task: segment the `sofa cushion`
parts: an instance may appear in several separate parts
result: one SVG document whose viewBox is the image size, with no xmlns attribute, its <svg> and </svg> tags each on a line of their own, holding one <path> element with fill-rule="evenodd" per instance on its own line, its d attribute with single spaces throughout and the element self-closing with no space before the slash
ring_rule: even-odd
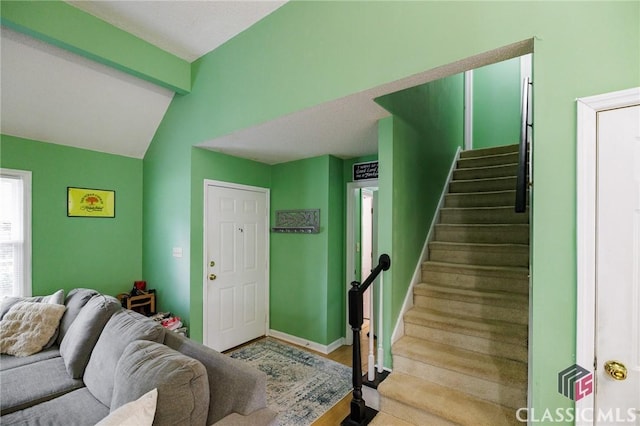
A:
<svg viewBox="0 0 640 426">
<path fill-rule="evenodd" d="M 61 289 L 50 295 L 44 296 L 21 297 L 11 296 L 4 297 L 0 302 L 0 319 L 2 319 L 12 306 L 17 303 L 23 301 L 57 304 L 61 305 L 64 304 L 64 291 Z"/>
<path fill-rule="evenodd" d="M 24 357 L 40 352 L 56 333 L 60 320 L 66 309 L 64 305 L 22 301 L 13 305 L 0 322 L 0 353 Z"/>
<path fill-rule="evenodd" d="M 3 390 L 0 394 L 0 414 L 4 414 L 23 409 L 60 396 L 83 386 L 82 380 L 73 379 L 68 375 L 62 358 L 58 357 L 50 359 L 0 372 L 0 381 Z M 5 422 L 4 416 L 1 422 L 4 426 Z"/>
<path fill-rule="evenodd" d="M 81 388 L 68 393 L 57 398 L 1 417 L 1 424 L 4 426 L 14 425 L 27 426 L 83 426 L 94 425 L 109 414 L 109 408 L 97 401 L 86 388 Z"/>
<path fill-rule="evenodd" d="M 116 368 L 114 394 L 111 409 L 116 409 L 125 403 L 136 399 L 153 388 L 158 388 L 158 398 L 154 426 L 185 425 L 206 425 L 209 402 L 208 381 L 205 368 L 199 361 L 184 355 L 161 344 L 147 341 L 137 341 L 131 343 L 126 349 Z"/>
<path fill-rule="evenodd" d="M 64 303 L 67 309 L 61 320 L 59 328 L 59 332 L 57 340 L 57 344 L 60 345 L 67 331 L 81 310 L 92 297 L 99 294 L 99 292 L 90 289 L 78 288 L 70 291 L 64 301 Z"/>
<path fill-rule="evenodd" d="M 157 390 L 155 388 L 136 400 L 125 404 L 113 411 L 105 418 L 99 422 L 96 426 L 121 426 L 125 425 L 148 426 L 152 426 L 155 415 L 157 403 Z"/>
<path fill-rule="evenodd" d="M 109 320 L 102 331 L 89 360 L 83 379 L 87 387 L 94 396 L 105 405 L 112 406 L 112 399 L 114 383 L 114 372 L 117 364 L 128 344 L 136 340 L 145 340 L 159 342 L 163 342 L 165 330 L 159 323 L 130 310 L 122 309 L 115 313 Z"/>
<path fill-rule="evenodd" d="M 60 346 L 60 353 L 65 363 L 69 375 L 74 378 L 81 378 L 83 375 L 93 349 L 105 325 L 114 312 L 121 308 L 119 301 L 115 298 L 99 294 L 92 297 L 80 311 L 75 319 L 65 334 Z"/>
<path fill-rule="evenodd" d="M 46 296 L 22 297 L 5 297 L 0 303 L 0 321 L 13 305 L 21 301 L 26 301 L 62 305 L 64 304 L 64 291 L 61 289 L 50 295 Z M 57 342 L 57 338 L 59 334 L 59 328 L 57 328 L 53 335 L 44 346 L 44 349 L 51 347 L 53 344 Z"/>
<path fill-rule="evenodd" d="M 3 354 L 0 355 L 0 369 L 2 371 L 38 362 L 47 359 L 55 358 L 60 357 L 59 350 L 57 346 L 52 347 L 48 348 L 41 351 L 28 357 L 16 357 L 11 355 Z"/>
<path fill-rule="evenodd" d="M 214 424 L 234 412 L 244 415 L 248 415 L 259 409 L 266 407 L 266 374 L 259 370 L 241 361 L 232 358 L 194 341 L 174 333 L 167 332 L 165 336 L 165 344 L 181 353 L 198 360 L 204 365 L 207 370 L 210 396 L 214 404 L 210 404 L 207 424 Z"/>
</svg>

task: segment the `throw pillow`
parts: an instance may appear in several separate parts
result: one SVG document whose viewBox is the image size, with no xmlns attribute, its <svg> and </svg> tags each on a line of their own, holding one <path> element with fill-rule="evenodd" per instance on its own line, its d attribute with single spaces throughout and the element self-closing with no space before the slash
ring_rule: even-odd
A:
<svg viewBox="0 0 640 426">
<path fill-rule="evenodd" d="M 50 295 L 46 296 L 19 297 L 13 296 L 7 296 L 3 298 L 0 302 L 0 319 L 2 319 L 10 309 L 14 305 L 19 302 L 25 301 L 30 302 L 36 302 L 56 304 L 64 305 L 64 291 L 61 289 Z"/>
<path fill-rule="evenodd" d="M 34 302 L 18 302 L 12 306 L 0 322 L 0 353 L 22 357 L 31 355 L 40 351 L 54 335 L 58 327 L 61 318 L 66 308 L 64 305 Z"/>
<path fill-rule="evenodd" d="M 153 389 L 138 399 L 130 402 L 121 406 L 95 425 L 98 426 L 126 426 L 130 425 L 145 426 L 151 426 L 154 420 L 157 402 L 157 389 Z"/>
<path fill-rule="evenodd" d="M 35 302 L 64 305 L 64 291 L 61 289 L 50 295 L 46 296 L 20 297 L 16 297 L 10 296 L 3 298 L 0 304 L 0 320 L 2 319 L 12 306 L 19 302 Z M 44 346 L 43 349 L 49 348 L 56 342 L 59 332 L 59 326 L 54 334 Z"/>
</svg>

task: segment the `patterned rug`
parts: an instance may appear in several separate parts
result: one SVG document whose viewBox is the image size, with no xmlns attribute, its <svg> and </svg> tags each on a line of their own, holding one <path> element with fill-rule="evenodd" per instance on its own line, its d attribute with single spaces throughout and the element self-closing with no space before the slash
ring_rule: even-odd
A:
<svg viewBox="0 0 640 426">
<path fill-rule="evenodd" d="M 351 379 L 351 368 L 270 338 L 265 338 L 230 353 L 231 357 L 247 362 L 267 374 L 267 402 L 269 407 L 279 412 L 278 424 L 284 426 L 295 426 L 310 425 L 338 402 L 352 390 Z"/>
</svg>

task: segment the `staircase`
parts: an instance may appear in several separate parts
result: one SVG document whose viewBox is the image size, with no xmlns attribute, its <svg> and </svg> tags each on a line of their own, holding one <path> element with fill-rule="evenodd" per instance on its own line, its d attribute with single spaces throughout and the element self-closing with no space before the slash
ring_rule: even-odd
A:
<svg viewBox="0 0 640 426">
<path fill-rule="evenodd" d="M 404 316 L 405 335 L 392 346 L 394 372 L 380 385 L 380 411 L 371 425 L 470 425 L 477 426 L 522 425 L 515 417 L 516 409 L 527 406 L 529 213 L 515 214 L 514 209 L 518 145 L 508 146 L 462 152 L 435 229 L 435 237 L 429 245 L 429 260 L 422 265 L 422 283 L 414 287 L 414 305 Z"/>
</svg>

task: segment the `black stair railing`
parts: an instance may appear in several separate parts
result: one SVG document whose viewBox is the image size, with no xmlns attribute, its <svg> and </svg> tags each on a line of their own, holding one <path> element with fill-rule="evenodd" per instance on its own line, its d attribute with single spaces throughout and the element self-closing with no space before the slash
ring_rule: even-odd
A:
<svg viewBox="0 0 640 426">
<path fill-rule="evenodd" d="M 529 184 L 528 167 L 529 169 L 529 134 L 532 127 L 531 118 L 531 88 L 532 84 L 529 77 L 523 79 L 523 86 L 521 112 L 521 124 L 519 150 L 519 159 L 517 173 L 516 191 L 515 212 L 522 213 L 526 211 L 527 201 L 527 192 Z"/>
<path fill-rule="evenodd" d="M 360 336 L 363 323 L 363 294 L 367 289 L 375 280 L 382 271 L 387 271 L 391 265 L 391 258 L 386 254 L 382 254 L 379 258 L 379 263 L 372 271 L 370 275 L 361 283 L 354 281 L 351 284 L 351 288 L 348 293 L 349 323 L 353 333 L 352 373 L 353 393 L 352 399 L 350 405 L 350 414 L 342 421 L 341 425 L 350 426 L 362 426 L 368 424 L 377 412 L 373 409 L 366 406 L 362 392 L 362 372 L 361 357 Z"/>
</svg>

